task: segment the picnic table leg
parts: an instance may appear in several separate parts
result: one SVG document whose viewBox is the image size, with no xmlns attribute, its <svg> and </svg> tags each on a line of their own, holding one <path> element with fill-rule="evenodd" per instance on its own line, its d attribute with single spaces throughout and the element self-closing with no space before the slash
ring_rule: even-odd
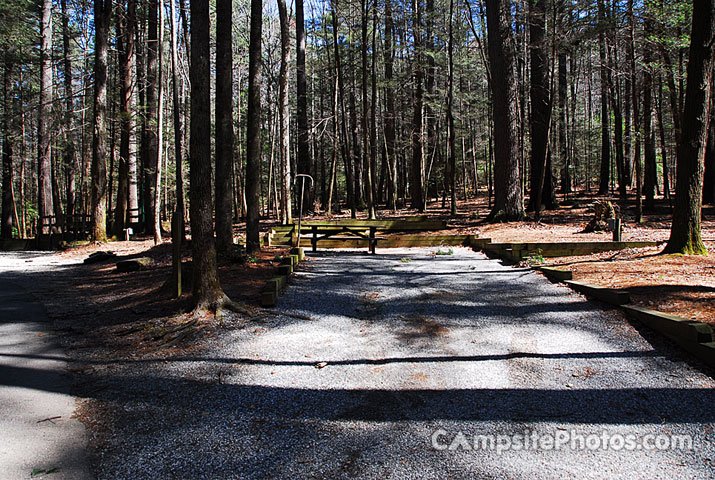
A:
<svg viewBox="0 0 715 480">
<path fill-rule="evenodd" d="M 312 251 L 315 252 L 317 251 L 317 229 L 316 225 L 311 227 L 312 236 L 311 241 L 312 247 Z"/>
<path fill-rule="evenodd" d="M 370 253 L 375 254 L 376 240 L 375 235 L 376 231 L 376 227 L 371 226 L 369 229 L 369 247 Z"/>
</svg>

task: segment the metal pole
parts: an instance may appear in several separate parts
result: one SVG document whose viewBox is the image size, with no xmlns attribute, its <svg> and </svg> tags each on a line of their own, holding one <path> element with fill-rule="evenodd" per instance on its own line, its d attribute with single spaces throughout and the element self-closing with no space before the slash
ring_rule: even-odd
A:
<svg viewBox="0 0 715 480">
<path fill-rule="evenodd" d="M 296 247 L 300 247 L 300 240 L 302 219 L 303 205 L 304 196 L 305 178 L 309 178 L 311 182 L 311 187 L 313 184 L 313 179 L 310 175 L 304 174 L 297 174 L 296 179 L 300 176 L 302 180 L 301 189 L 300 202 L 299 213 L 299 217 L 297 237 Z"/>
</svg>

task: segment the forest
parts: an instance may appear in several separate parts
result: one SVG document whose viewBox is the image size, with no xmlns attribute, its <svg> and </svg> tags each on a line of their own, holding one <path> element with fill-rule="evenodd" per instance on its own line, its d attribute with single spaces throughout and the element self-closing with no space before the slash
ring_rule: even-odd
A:
<svg viewBox="0 0 715 480">
<path fill-rule="evenodd" d="M 94 241 L 121 236 L 128 226 L 162 240 L 176 212 L 181 231 L 190 226 L 195 256 L 211 255 L 229 249 L 235 241 L 234 223 L 245 221 L 247 250 L 260 249 L 260 220 L 271 218 L 287 224 L 303 211 L 330 215 L 345 211 L 374 218 L 380 211 L 407 207 L 422 213 L 430 200 L 440 199 L 457 215 L 458 203 L 483 194 L 488 198 L 490 221 L 533 219 L 562 200 L 585 192 L 636 201 L 637 219 L 653 208 L 656 198 L 667 199 L 673 207 L 673 226 L 667 252 L 705 253 L 700 236 L 701 204 L 715 202 L 715 127 L 712 89 L 715 10 L 712 0 L 410 0 L 330 0 L 325 2 L 241 0 L 39 0 L 1 0 L 0 7 L 2 54 L 2 236 L 23 238 L 88 224 Z"/>
</svg>

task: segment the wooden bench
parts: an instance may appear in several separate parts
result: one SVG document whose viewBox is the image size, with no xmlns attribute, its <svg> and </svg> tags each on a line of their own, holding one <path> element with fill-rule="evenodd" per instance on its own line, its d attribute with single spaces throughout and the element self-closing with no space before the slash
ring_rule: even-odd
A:
<svg viewBox="0 0 715 480">
<path fill-rule="evenodd" d="M 376 244 L 384 238 L 376 236 L 377 226 L 367 226 L 360 224 L 342 224 L 340 225 L 308 225 L 302 230 L 310 232 L 311 238 L 311 244 L 313 252 L 317 251 L 317 244 L 319 240 L 327 239 L 332 237 L 335 240 L 353 240 L 353 237 L 338 236 L 342 233 L 348 233 L 361 238 L 368 240 L 369 253 L 375 254 Z"/>
</svg>

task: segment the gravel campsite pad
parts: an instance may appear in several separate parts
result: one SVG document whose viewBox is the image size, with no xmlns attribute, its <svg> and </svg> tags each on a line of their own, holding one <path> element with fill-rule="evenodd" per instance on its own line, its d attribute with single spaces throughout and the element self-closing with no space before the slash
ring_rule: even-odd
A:
<svg viewBox="0 0 715 480">
<path fill-rule="evenodd" d="M 675 351 L 656 340 L 656 349 L 617 312 L 606 310 L 528 270 L 511 268 L 466 249 L 432 249 L 384 249 L 374 256 L 359 252 L 322 252 L 312 255 L 279 301 L 278 315 L 243 329 L 230 330 L 212 340 L 209 348 L 190 358 L 131 363 L 104 373 L 105 383 L 96 394 L 116 419 L 99 456 L 100 478 L 702 478 L 712 475 L 715 452 L 712 429 L 715 418 L 713 380 L 684 362 Z M 678 444 L 679 435 L 693 442 Z"/>
</svg>

